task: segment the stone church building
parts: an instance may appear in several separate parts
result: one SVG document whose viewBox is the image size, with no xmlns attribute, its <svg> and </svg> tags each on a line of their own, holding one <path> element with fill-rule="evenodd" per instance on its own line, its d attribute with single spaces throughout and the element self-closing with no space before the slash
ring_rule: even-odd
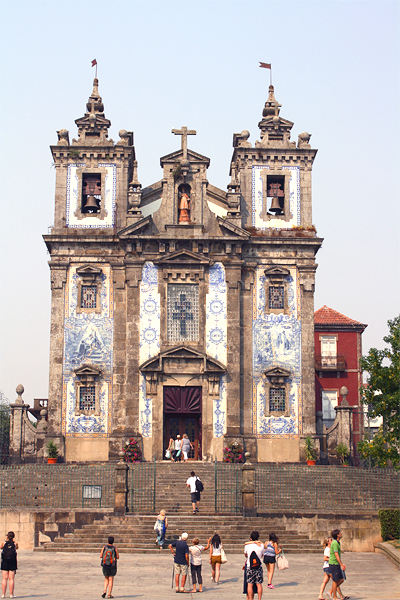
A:
<svg viewBox="0 0 400 600">
<path fill-rule="evenodd" d="M 68 130 L 58 131 L 58 144 L 51 147 L 56 171 L 55 218 L 51 234 L 43 236 L 50 255 L 52 306 L 47 438 L 55 439 L 66 461 L 116 460 L 122 445 L 131 435 L 140 441 L 145 460 L 162 459 L 170 437 L 186 432 L 194 445 L 193 459 L 221 460 L 224 446 L 237 439 L 256 461 L 300 461 L 301 440 L 315 429 L 314 303 L 315 256 L 322 242 L 312 224 L 311 173 L 316 151 L 309 145 L 310 134 L 301 133 L 297 143 L 289 139 L 293 123 L 281 117 L 272 85 L 259 122 L 260 140 L 251 143 L 249 131 L 234 134 L 228 191 L 217 188 L 206 178 L 210 159 L 189 149 L 188 143 L 196 132 L 185 127 L 172 130 L 171 145 L 175 150 L 160 159 L 161 171 L 147 188 L 140 186 L 133 133 L 122 129 L 116 142 L 107 137 L 111 122 L 106 118 L 96 79 L 84 116 L 76 120 L 78 136 L 70 141 Z"/>
</svg>

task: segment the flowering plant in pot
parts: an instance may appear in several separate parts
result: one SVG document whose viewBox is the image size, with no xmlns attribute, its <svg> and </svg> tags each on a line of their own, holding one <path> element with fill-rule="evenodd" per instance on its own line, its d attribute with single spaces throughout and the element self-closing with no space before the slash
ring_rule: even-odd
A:
<svg viewBox="0 0 400 600">
<path fill-rule="evenodd" d="M 306 460 L 308 465 L 315 465 L 318 456 L 317 452 L 315 448 L 314 441 L 309 434 L 305 439 L 305 450 Z"/>
<path fill-rule="evenodd" d="M 223 461 L 227 463 L 243 463 L 245 460 L 243 448 L 239 443 L 235 441 L 224 448 L 223 453 Z"/>
<path fill-rule="evenodd" d="M 142 458 L 142 452 L 137 441 L 134 440 L 134 438 L 130 438 L 125 444 L 125 445 L 122 449 L 123 453 L 124 451 L 124 456 L 123 460 L 126 462 L 131 463 L 141 462 Z"/>
<path fill-rule="evenodd" d="M 56 463 L 59 455 L 59 451 L 57 446 L 53 441 L 49 441 L 46 447 L 47 453 L 47 460 L 48 464 L 52 464 Z"/>
</svg>

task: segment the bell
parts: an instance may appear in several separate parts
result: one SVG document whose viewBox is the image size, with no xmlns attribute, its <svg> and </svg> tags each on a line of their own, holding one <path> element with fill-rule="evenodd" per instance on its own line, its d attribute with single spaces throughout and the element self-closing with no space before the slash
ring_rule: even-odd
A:
<svg viewBox="0 0 400 600">
<path fill-rule="evenodd" d="M 269 210 L 271 212 L 277 214 L 281 214 L 282 210 L 281 206 L 280 205 L 279 198 L 277 197 L 273 197 L 272 199 L 271 206 Z"/>
<path fill-rule="evenodd" d="M 94 212 L 99 210 L 99 207 L 95 197 L 92 195 L 88 195 L 84 206 L 84 210 L 90 212 Z"/>
</svg>

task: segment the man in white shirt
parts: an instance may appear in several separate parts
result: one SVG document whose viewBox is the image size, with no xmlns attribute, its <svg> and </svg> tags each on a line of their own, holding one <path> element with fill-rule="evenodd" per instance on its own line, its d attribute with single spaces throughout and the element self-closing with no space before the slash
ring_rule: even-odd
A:
<svg viewBox="0 0 400 600">
<path fill-rule="evenodd" d="M 262 561 L 264 553 L 264 544 L 259 541 L 259 531 L 253 531 L 250 536 L 250 541 L 245 543 L 244 552 L 246 559 L 246 569 L 247 591 L 247 596 L 249 600 L 253 600 L 254 594 L 253 584 L 256 584 L 257 588 L 258 598 L 261 599 L 262 595 L 263 571 Z"/>
<path fill-rule="evenodd" d="M 193 514 L 195 514 L 200 511 L 199 510 L 200 492 L 197 491 L 196 486 L 196 480 L 198 479 L 195 475 L 195 471 L 192 471 L 190 475 L 191 475 L 187 480 L 186 484 L 189 489 L 190 487 L 191 495 L 191 499 L 193 510 Z"/>
</svg>

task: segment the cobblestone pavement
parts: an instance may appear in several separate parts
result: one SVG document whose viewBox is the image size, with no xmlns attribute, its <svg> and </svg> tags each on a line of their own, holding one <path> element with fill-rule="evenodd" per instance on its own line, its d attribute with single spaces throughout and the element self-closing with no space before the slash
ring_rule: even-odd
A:
<svg viewBox="0 0 400 600">
<path fill-rule="evenodd" d="M 104 579 L 101 572 L 99 555 L 80 553 L 36 553 L 21 549 L 18 553 L 19 569 L 16 576 L 15 594 L 18 599 L 27 598 L 53 600 L 97 599 L 101 597 Z M 113 592 L 114 598 L 129 599 L 168 600 L 179 597 L 171 587 L 172 573 L 172 555 L 165 550 L 161 556 L 147 554 L 121 555 Z M 342 557 L 347 567 L 347 580 L 343 586 L 343 592 L 354 600 L 400 600 L 400 572 L 384 555 L 370 553 L 345 553 Z M 281 572 L 276 571 L 274 578 L 275 590 L 270 590 L 264 585 L 263 597 L 278 600 L 316 600 L 323 575 L 321 556 L 315 554 L 301 555 L 287 555 L 290 565 L 289 569 Z M 221 583 L 217 586 L 210 580 L 210 567 L 206 557 L 203 563 L 204 592 L 198 597 L 213 600 L 228 600 L 246 598 L 242 593 L 243 557 L 239 555 L 228 555 L 228 563 L 221 567 Z M 187 594 L 187 599 L 195 596 Z"/>
</svg>

